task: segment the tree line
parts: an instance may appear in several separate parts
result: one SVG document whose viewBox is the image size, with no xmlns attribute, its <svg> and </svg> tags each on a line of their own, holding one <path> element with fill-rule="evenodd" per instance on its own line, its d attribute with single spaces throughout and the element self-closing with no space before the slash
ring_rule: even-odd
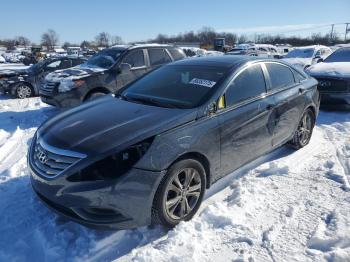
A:
<svg viewBox="0 0 350 262">
<path fill-rule="evenodd" d="M 253 39 L 244 34 L 238 34 L 227 32 L 217 32 L 213 29 L 209 27 L 203 27 L 202 29 L 196 32 L 192 31 L 171 36 L 164 34 L 159 34 L 155 38 L 144 41 L 149 43 L 153 42 L 165 44 L 168 43 L 198 43 L 202 46 L 211 46 L 213 43 L 215 38 L 224 37 L 227 45 L 232 46 L 236 44 L 251 42 L 269 44 L 289 44 L 293 46 L 301 46 L 318 44 L 327 45 L 332 45 L 346 42 L 350 43 L 350 39 L 346 41 L 340 38 L 337 33 L 329 34 L 331 33 L 325 34 L 317 33 L 307 37 L 293 36 L 285 36 L 281 34 L 276 35 L 264 34 L 259 34 L 254 36 Z M 124 43 L 121 37 L 117 35 L 112 35 L 106 32 L 100 32 L 92 41 L 86 40 L 79 43 L 64 42 L 62 46 L 64 48 L 71 46 L 79 46 L 83 48 L 89 48 L 106 47 Z M 45 47 L 49 50 L 53 50 L 59 43 L 59 35 L 54 30 L 50 29 L 42 34 L 40 45 Z M 12 39 L 8 39 L 0 40 L 0 44 L 6 47 L 10 50 L 19 45 L 24 46 L 35 45 L 27 37 L 19 36 Z"/>
<path fill-rule="evenodd" d="M 102 32 L 95 36 L 94 40 L 91 41 L 85 40 L 79 43 L 64 42 L 62 46 L 64 48 L 71 46 L 79 46 L 83 48 L 109 47 L 113 45 L 122 44 L 123 42 L 122 38 L 117 35 L 112 35 L 106 32 Z M 49 50 L 53 50 L 55 47 L 59 46 L 59 35 L 53 29 L 49 29 L 41 35 L 40 45 L 45 47 Z M 0 45 L 5 46 L 9 50 L 13 50 L 17 46 L 22 46 L 26 47 L 32 45 L 37 45 L 31 41 L 26 37 L 22 36 L 18 36 L 12 39 L 6 39 L 0 40 Z"/>
</svg>

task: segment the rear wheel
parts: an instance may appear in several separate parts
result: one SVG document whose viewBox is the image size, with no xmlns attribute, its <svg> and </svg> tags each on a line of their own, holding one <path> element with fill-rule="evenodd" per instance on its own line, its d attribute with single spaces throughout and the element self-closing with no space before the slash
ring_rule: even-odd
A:
<svg viewBox="0 0 350 262">
<path fill-rule="evenodd" d="M 17 98 L 23 99 L 26 98 L 33 96 L 33 91 L 31 87 L 28 84 L 24 83 L 19 83 L 13 88 L 15 88 L 14 92 Z"/>
<path fill-rule="evenodd" d="M 302 116 L 298 125 L 298 127 L 294 135 L 292 140 L 288 143 L 292 146 L 297 149 L 299 149 L 307 145 L 310 141 L 313 130 L 315 123 L 315 118 L 314 114 L 311 109 L 307 109 Z"/>
<path fill-rule="evenodd" d="M 197 160 L 187 159 L 178 162 L 171 166 L 162 181 L 156 193 L 152 210 L 152 219 L 154 223 L 159 223 L 168 227 L 172 227 L 183 221 L 187 221 L 191 219 L 198 210 L 202 201 L 205 192 L 206 184 L 206 180 L 205 171 L 202 165 Z"/>
</svg>

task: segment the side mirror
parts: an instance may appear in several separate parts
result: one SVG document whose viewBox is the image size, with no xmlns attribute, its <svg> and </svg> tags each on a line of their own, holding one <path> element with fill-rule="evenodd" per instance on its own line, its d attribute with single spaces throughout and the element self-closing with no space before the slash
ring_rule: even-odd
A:
<svg viewBox="0 0 350 262">
<path fill-rule="evenodd" d="M 121 63 L 119 67 L 120 72 L 124 73 L 122 72 L 127 72 L 131 70 L 131 65 L 127 63 Z"/>
<path fill-rule="evenodd" d="M 207 111 L 208 115 L 210 115 L 215 114 L 217 110 L 217 106 L 215 102 L 213 102 L 208 106 Z"/>
<path fill-rule="evenodd" d="M 317 61 L 317 63 L 323 62 L 324 61 L 323 58 L 318 58 Z"/>
</svg>

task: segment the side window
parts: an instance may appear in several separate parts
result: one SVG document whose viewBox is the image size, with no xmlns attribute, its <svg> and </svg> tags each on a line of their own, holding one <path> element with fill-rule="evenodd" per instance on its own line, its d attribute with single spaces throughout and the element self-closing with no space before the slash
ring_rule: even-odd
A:
<svg viewBox="0 0 350 262">
<path fill-rule="evenodd" d="M 53 62 L 52 62 L 46 65 L 47 68 L 52 69 L 58 68 L 60 66 L 61 62 L 62 61 L 58 60 Z"/>
<path fill-rule="evenodd" d="M 181 50 L 174 48 L 169 48 L 168 50 L 173 58 L 175 60 L 179 60 L 184 58 L 185 56 L 185 55 Z"/>
<path fill-rule="evenodd" d="M 293 85 L 295 82 L 294 75 L 292 71 L 286 66 L 280 64 L 274 63 L 266 63 L 266 66 L 268 70 L 272 87 L 271 87 L 273 90 Z"/>
<path fill-rule="evenodd" d="M 71 61 L 72 60 L 65 59 L 64 61 L 63 59 L 60 65 L 60 69 L 61 68 L 63 69 L 68 68 L 72 66 Z"/>
<path fill-rule="evenodd" d="M 169 56 L 165 51 L 166 50 L 158 48 L 156 49 L 150 49 L 148 50 L 149 54 L 150 62 L 151 66 L 159 65 L 171 62 L 171 58 Z"/>
<path fill-rule="evenodd" d="M 296 82 L 300 82 L 306 79 L 307 78 L 300 73 L 295 70 L 293 70 L 294 75 L 295 79 Z"/>
<path fill-rule="evenodd" d="M 72 62 L 72 66 L 76 66 L 84 62 L 84 60 L 80 59 L 73 59 Z"/>
<path fill-rule="evenodd" d="M 250 98 L 252 98 L 262 94 L 266 92 L 266 87 L 264 75 L 260 65 L 253 65 L 246 69 L 238 75 L 230 85 L 227 90 L 225 96 L 226 101 L 226 105 L 229 106 L 236 104 Z"/>
<path fill-rule="evenodd" d="M 141 50 L 137 50 L 130 52 L 132 53 L 125 55 L 127 56 L 123 59 L 123 63 L 125 63 L 130 64 L 132 68 L 136 67 L 140 67 L 145 66 L 145 63 L 143 50 L 139 49 Z"/>
</svg>

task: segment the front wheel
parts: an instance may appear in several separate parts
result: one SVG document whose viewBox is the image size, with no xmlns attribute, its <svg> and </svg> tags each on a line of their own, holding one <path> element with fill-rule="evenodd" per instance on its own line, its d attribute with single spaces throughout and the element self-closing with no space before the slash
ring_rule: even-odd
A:
<svg viewBox="0 0 350 262">
<path fill-rule="evenodd" d="M 206 184 L 206 180 L 205 171 L 202 165 L 198 161 L 190 159 L 177 162 L 171 166 L 160 184 L 156 193 L 152 209 L 152 217 L 153 223 L 158 223 L 168 227 L 173 227 L 182 221 L 187 221 L 191 219 L 198 210 L 202 201 L 205 192 Z"/>
<path fill-rule="evenodd" d="M 20 83 L 15 86 L 15 94 L 17 98 L 22 99 L 27 98 L 33 96 L 33 91 L 31 87 L 28 84 L 24 83 Z"/>
<path fill-rule="evenodd" d="M 100 92 L 96 92 L 92 93 L 89 95 L 88 96 L 85 100 L 86 101 L 91 101 L 95 99 L 103 96 L 107 94 L 106 93 Z"/>
<path fill-rule="evenodd" d="M 292 140 L 288 143 L 292 146 L 297 149 L 299 149 L 307 145 L 310 141 L 313 130 L 315 123 L 315 116 L 311 109 L 307 109 L 303 114 L 301 118 Z"/>
</svg>

